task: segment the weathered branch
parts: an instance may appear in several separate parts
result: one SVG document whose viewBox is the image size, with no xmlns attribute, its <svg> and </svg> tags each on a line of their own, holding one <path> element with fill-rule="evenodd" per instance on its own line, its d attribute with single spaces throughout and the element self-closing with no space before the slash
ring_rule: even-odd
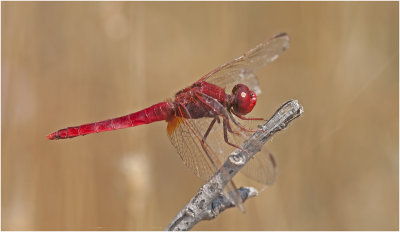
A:
<svg viewBox="0 0 400 232">
<path fill-rule="evenodd" d="M 225 210 L 229 208 L 235 207 L 235 204 L 225 196 L 221 193 L 220 194 L 220 195 L 214 199 L 214 200 L 202 213 L 202 214 L 198 216 L 203 220 L 211 220 L 213 219 Z M 242 187 L 237 190 L 242 201 L 243 202 L 244 202 L 249 198 L 254 197 L 258 195 L 258 191 L 255 188 L 251 187 Z"/>
<path fill-rule="evenodd" d="M 223 169 L 221 168 L 211 177 L 209 181 L 202 186 L 198 192 L 181 211 L 180 211 L 167 228 L 167 230 L 189 230 L 200 221 L 202 220 L 215 218 L 219 213 L 226 209 L 228 205 L 233 206 L 233 203 L 220 203 L 220 205 L 225 205 L 224 207 L 218 208 L 215 202 L 222 196 L 223 189 L 229 181 L 249 160 L 253 156 L 257 153 L 266 142 L 270 138 L 277 132 L 283 130 L 293 120 L 301 115 L 303 111 L 302 106 L 295 100 L 291 100 L 282 105 L 268 121 L 263 125 L 259 127 L 264 130 L 255 132 L 252 137 L 243 143 L 242 146 L 243 150 L 237 149 L 229 155 L 227 159 L 223 165 Z M 226 172 L 229 173 L 230 177 L 226 178 Z M 243 200 L 247 199 L 242 196 L 243 194 L 239 192 Z M 210 209 L 224 209 L 222 210 L 215 210 L 211 212 Z M 244 149 L 247 153 L 243 151 Z"/>
</svg>

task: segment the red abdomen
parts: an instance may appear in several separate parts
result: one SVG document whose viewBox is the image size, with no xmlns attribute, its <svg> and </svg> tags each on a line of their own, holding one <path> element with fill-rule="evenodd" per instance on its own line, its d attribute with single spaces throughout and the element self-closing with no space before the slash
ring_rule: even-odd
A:
<svg viewBox="0 0 400 232">
<path fill-rule="evenodd" d="M 60 139 L 72 138 L 77 136 L 84 135 L 92 133 L 96 133 L 132 127 L 144 124 L 147 124 L 158 121 L 167 120 L 171 118 L 174 114 L 175 110 L 174 104 L 170 102 L 161 102 L 143 110 L 124 116 L 107 120 L 97 122 L 93 123 L 85 124 L 78 126 L 65 128 L 52 133 L 46 137 L 51 140 Z"/>
</svg>

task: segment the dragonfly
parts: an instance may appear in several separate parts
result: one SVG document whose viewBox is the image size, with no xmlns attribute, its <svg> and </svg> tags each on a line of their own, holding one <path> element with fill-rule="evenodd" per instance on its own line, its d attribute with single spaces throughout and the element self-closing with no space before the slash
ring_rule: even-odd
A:
<svg viewBox="0 0 400 232">
<path fill-rule="evenodd" d="M 252 111 L 256 104 L 258 96 L 261 92 L 259 81 L 254 72 L 277 59 L 289 46 L 289 36 L 285 33 L 280 33 L 264 41 L 242 55 L 226 63 L 203 76 L 191 85 L 177 92 L 174 97 L 163 102 L 158 103 L 139 111 L 124 116 L 82 125 L 64 128 L 52 133 L 46 137 L 50 140 L 66 139 L 89 134 L 128 128 L 160 121 L 166 121 L 168 137 L 186 166 L 198 177 L 206 181 L 218 170 L 231 152 L 236 149 L 243 149 L 239 146 L 251 136 L 253 132 L 259 130 L 257 126 L 266 120 L 262 118 L 252 118 L 244 116 Z M 242 168 L 240 172 L 254 180 L 265 185 L 270 185 L 274 182 L 276 175 L 276 164 L 272 153 L 262 151 L 253 158 Z M 233 193 L 230 197 L 239 208 L 244 211 L 240 197 L 232 180 L 230 180 L 225 192 Z"/>
</svg>

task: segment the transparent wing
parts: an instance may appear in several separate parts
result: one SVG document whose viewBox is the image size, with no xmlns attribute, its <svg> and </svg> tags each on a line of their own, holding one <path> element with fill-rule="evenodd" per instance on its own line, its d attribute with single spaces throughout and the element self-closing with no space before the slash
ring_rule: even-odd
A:
<svg viewBox="0 0 400 232">
<path fill-rule="evenodd" d="M 281 33 L 261 43 L 241 56 L 236 58 L 229 62 L 215 69 L 201 78 L 199 81 L 205 81 L 219 86 L 228 90 L 236 84 L 241 83 L 248 85 L 250 89 L 254 91 L 257 95 L 261 93 L 256 76 L 252 72 L 272 62 L 279 57 L 279 55 L 285 51 L 289 46 L 289 36 L 285 33 Z"/>
<path fill-rule="evenodd" d="M 273 154 L 268 151 L 264 150 L 262 150 L 252 159 L 241 169 L 241 173 L 242 173 L 246 176 L 264 185 L 271 185 L 275 182 L 276 178 L 276 163 Z"/>
</svg>

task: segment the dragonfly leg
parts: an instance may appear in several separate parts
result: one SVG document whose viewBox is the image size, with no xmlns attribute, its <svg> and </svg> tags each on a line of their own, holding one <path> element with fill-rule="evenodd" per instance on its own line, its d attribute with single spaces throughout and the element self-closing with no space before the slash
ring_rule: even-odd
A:
<svg viewBox="0 0 400 232">
<path fill-rule="evenodd" d="M 267 121 L 267 119 L 261 118 L 246 118 L 245 116 L 238 114 L 234 112 L 232 112 L 234 115 L 243 120 L 256 120 L 263 121 Z"/>
<path fill-rule="evenodd" d="M 218 118 L 219 117 L 215 117 L 210 124 L 209 128 L 207 130 L 202 139 L 203 144 L 204 143 L 211 130 Z"/>
<path fill-rule="evenodd" d="M 231 146 L 241 150 L 245 152 L 248 156 L 249 158 L 250 156 L 250 154 L 244 149 L 230 142 L 229 141 L 227 131 L 229 131 L 229 120 L 226 118 L 224 118 L 223 121 L 223 127 L 224 139 L 227 144 Z"/>
<path fill-rule="evenodd" d="M 237 121 L 233 116 L 231 112 L 228 112 L 229 117 L 230 117 L 234 124 L 240 128 L 242 130 L 246 132 L 255 132 L 260 131 L 263 129 L 250 130 L 246 128 Z M 255 118 L 254 120 L 256 120 Z"/>
<path fill-rule="evenodd" d="M 230 124 L 228 119 L 226 119 L 226 123 L 227 127 L 226 125 L 228 131 L 234 134 L 241 134 L 238 132 L 232 131 Z M 245 152 L 249 157 L 254 158 L 254 156 L 250 156 L 250 154 L 245 150 L 240 147 L 235 146 L 233 147 L 238 148 Z M 227 135 L 226 134 L 225 136 L 226 132 L 224 127 L 224 135 L 225 143 L 226 141 L 230 146 L 229 142 L 227 142 L 228 138 L 227 139 Z M 246 129 L 245 127 L 244 129 Z"/>
<path fill-rule="evenodd" d="M 229 132 L 236 135 L 240 135 L 241 133 L 237 131 L 233 131 L 233 129 L 232 129 L 228 118 L 226 118 L 226 124 L 228 132 Z"/>
</svg>

